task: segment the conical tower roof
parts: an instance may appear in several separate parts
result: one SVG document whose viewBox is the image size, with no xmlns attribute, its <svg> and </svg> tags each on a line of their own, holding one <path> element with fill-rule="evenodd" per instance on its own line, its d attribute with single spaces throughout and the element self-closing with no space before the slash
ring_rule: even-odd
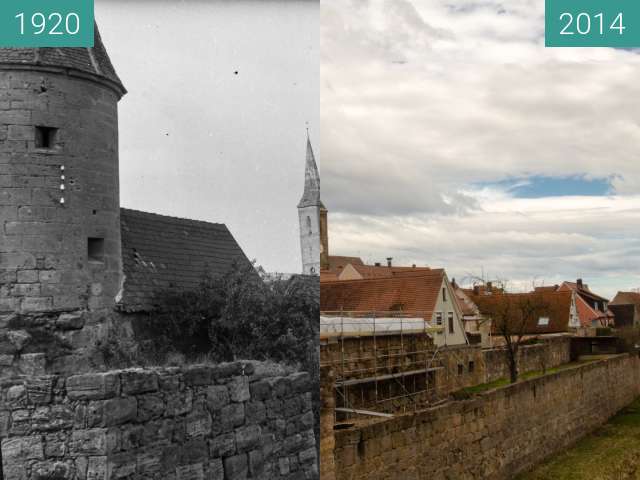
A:
<svg viewBox="0 0 640 480">
<path fill-rule="evenodd" d="M 0 48 L 0 69 L 33 68 L 64 68 L 70 75 L 90 76 L 105 81 L 121 95 L 125 95 L 126 91 L 111 62 L 102 41 L 98 28 L 96 23 L 93 48 L 57 48 L 53 47 L 43 48 Z"/>
<path fill-rule="evenodd" d="M 320 177 L 312 147 L 308 135 L 307 138 L 306 164 L 305 171 L 305 185 L 303 195 L 297 207 L 300 208 L 311 206 L 318 206 L 323 207 L 320 197 Z"/>
</svg>

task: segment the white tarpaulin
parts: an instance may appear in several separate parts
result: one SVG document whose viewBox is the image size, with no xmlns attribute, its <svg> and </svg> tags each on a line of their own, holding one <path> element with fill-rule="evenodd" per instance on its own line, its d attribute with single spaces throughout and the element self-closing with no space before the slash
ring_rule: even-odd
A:
<svg viewBox="0 0 640 480">
<path fill-rule="evenodd" d="M 401 333 L 415 333 L 433 330 L 430 324 L 422 318 L 405 318 L 383 317 L 356 318 L 343 316 L 321 316 L 320 323 L 320 333 L 325 336 L 360 335 L 386 334 Z"/>
</svg>

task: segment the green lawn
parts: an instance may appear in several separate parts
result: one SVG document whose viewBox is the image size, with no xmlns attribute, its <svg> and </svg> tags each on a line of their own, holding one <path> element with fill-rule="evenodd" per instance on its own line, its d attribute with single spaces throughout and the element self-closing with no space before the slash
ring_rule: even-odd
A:
<svg viewBox="0 0 640 480">
<path fill-rule="evenodd" d="M 584 438 L 568 450 L 555 456 L 531 472 L 518 476 L 517 480 L 640 480 L 640 397 L 631 405 L 612 418 L 608 423 L 592 434 Z"/>
</svg>

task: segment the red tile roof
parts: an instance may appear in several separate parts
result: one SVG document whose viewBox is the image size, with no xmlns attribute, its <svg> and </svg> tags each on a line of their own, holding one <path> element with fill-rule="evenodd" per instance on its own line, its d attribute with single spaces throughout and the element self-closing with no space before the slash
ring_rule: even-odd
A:
<svg viewBox="0 0 640 480">
<path fill-rule="evenodd" d="M 123 208 L 121 212 L 121 236 L 123 267 L 125 279 L 122 299 L 118 306 L 126 311 L 147 311 L 153 309 L 154 297 L 159 291 L 167 289 L 185 290 L 197 287 L 207 272 L 213 275 L 225 274 L 235 261 L 249 262 L 239 245 L 225 225 L 152 214 Z"/>
<path fill-rule="evenodd" d="M 353 312 L 387 312 L 400 310 L 406 313 L 418 315 L 430 321 L 433 314 L 444 278 L 444 270 L 440 269 L 427 270 L 413 275 L 405 275 L 383 278 L 330 282 L 321 282 L 321 311 L 328 312 L 346 311 Z"/>
<path fill-rule="evenodd" d="M 570 318 L 572 291 L 540 291 L 526 293 L 498 293 L 487 295 L 474 295 L 469 298 L 476 304 L 483 315 L 491 316 L 493 320 L 492 327 L 495 333 L 499 333 L 501 319 L 494 318 L 494 312 L 504 312 L 508 307 L 514 312 L 512 317 L 506 321 L 513 322 L 512 332 L 518 334 L 520 323 L 525 320 L 522 316 L 522 306 L 526 301 L 539 306 L 537 314 L 526 320 L 523 333 L 530 334 L 557 333 L 567 331 Z M 549 317 L 549 325 L 539 325 L 538 321 L 541 316 Z"/>
<path fill-rule="evenodd" d="M 364 265 L 364 262 L 358 257 L 341 256 L 329 255 L 328 258 L 329 266 L 328 270 L 335 273 L 339 273 L 347 264 L 358 265 Z"/>
<path fill-rule="evenodd" d="M 363 278 L 388 278 L 394 276 L 402 275 L 408 273 L 410 274 L 418 271 L 418 273 L 431 270 L 429 267 L 417 267 L 377 266 L 353 264 L 352 265 L 357 272 L 361 274 Z"/>
<path fill-rule="evenodd" d="M 640 308 L 640 292 L 618 292 L 614 298 L 610 303 L 610 305 L 634 305 Z"/>
</svg>

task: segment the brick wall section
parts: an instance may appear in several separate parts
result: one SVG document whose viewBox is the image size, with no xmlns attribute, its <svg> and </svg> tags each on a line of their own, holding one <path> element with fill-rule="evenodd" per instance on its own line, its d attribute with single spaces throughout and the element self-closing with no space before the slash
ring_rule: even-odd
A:
<svg viewBox="0 0 640 480">
<path fill-rule="evenodd" d="M 0 319 L 3 313 L 65 311 L 82 308 L 95 310 L 112 306 L 120 286 L 121 266 L 119 212 L 117 104 L 120 94 L 100 83 L 60 73 L 42 72 L 36 68 L 10 71 L 4 66 L 0 71 Z M 39 125 L 58 129 L 52 148 L 37 148 L 36 129 Z M 91 261 L 88 257 L 88 241 L 89 237 L 105 239 L 102 261 Z"/>
<path fill-rule="evenodd" d="M 138 369 L 64 377 L 51 376 L 31 377 L 3 384 L 1 389 L 0 426 L 2 461 L 4 480 L 36 480 L 51 479 L 88 480 L 135 479 L 191 480 L 274 479 L 314 479 L 318 477 L 317 458 L 311 406 L 311 382 L 307 373 L 299 373 L 287 376 L 273 376 L 263 364 L 235 362 L 227 364 L 146 370 Z"/>
<path fill-rule="evenodd" d="M 472 400 L 452 402 L 415 414 L 402 416 L 354 429 L 335 432 L 335 461 L 338 480 L 397 479 L 409 480 L 423 478 L 437 480 L 452 479 L 508 479 L 568 446 L 603 423 L 611 416 L 640 395 L 640 360 L 627 354 L 566 370 L 488 392 Z"/>
</svg>

